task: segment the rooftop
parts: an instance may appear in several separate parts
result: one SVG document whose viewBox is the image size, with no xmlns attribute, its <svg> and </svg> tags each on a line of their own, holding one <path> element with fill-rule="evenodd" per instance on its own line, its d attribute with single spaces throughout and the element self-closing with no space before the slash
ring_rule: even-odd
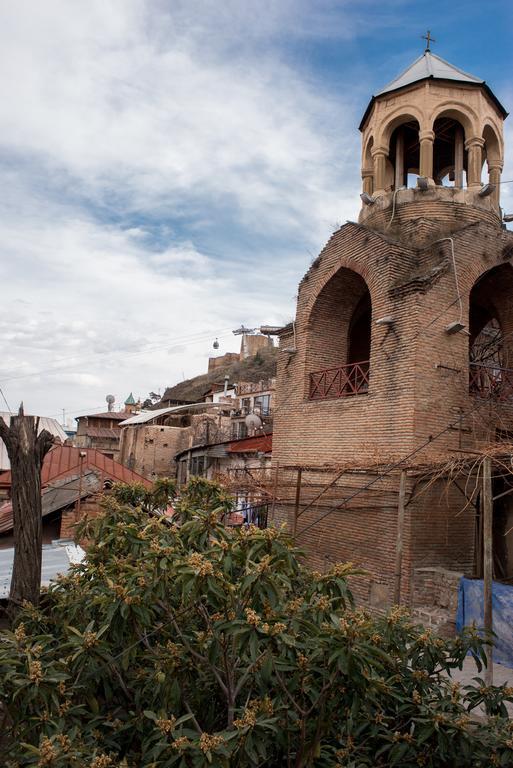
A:
<svg viewBox="0 0 513 768">
<path fill-rule="evenodd" d="M 116 482 L 131 483 L 138 482 L 150 487 L 151 483 L 140 475 L 94 449 L 82 449 L 69 446 L 54 446 L 45 457 L 41 473 L 41 482 L 43 487 L 60 478 L 79 472 L 82 462 L 82 474 L 89 470 L 97 470 L 103 476 Z M 11 471 L 0 475 L 0 487 L 11 487 Z M 81 461 L 80 454 L 85 454 Z"/>
<path fill-rule="evenodd" d="M 484 80 L 476 77 L 463 71 L 429 51 L 425 51 L 424 54 L 417 59 L 399 75 L 382 89 L 376 93 L 376 96 L 393 91 L 411 84 L 428 78 L 448 80 L 452 80 L 477 84 L 484 84 Z"/>
<path fill-rule="evenodd" d="M 110 411 L 98 413 L 93 413 L 80 416 L 74 418 L 78 421 L 85 419 L 93 418 L 102 419 L 108 419 L 120 421 L 126 419 L 129 415 L 133 415 L 131 411 L 123 410 L 121 411 Z"/>
<path fill-rule="evenodd" d="M 393 92 L 428 79 L 459 82 L 482 87 L 495 104 L 505 118 L 508 113 L 484 80 L 466 72 L 456 67 L 430 51 L 428 49 L 401 73 L 373 96 L 370 101 L 365 112 L 360 125 L 360 130 L 363 130 L 367 117 L 376 98 L 385 94 Z"/>
</svg>

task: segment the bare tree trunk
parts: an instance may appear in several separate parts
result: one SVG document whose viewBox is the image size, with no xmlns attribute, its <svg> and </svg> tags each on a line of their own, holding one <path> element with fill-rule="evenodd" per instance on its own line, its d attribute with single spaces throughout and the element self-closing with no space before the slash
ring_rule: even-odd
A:
<svg viewBox="0 0 513 768">
<path fill-rule="evenodd" d="M 13 572 L 9 597 L 10 603 L 9 610 L 12 616 L 24 600 L 37 605 L 39 601 L 41 582 L 42 538 L 41 468 L 44 457 L 53 444 L 53 436 L 45 429 L 38 435 L 39 420 L 32 416 L 25 416 L 21 403 L 18 416 L 11 416 L 9 428 L 0 417 L 0 436 L 6 446 L 11 465 L 14 544 L 14 555 Z"/>
</svg>

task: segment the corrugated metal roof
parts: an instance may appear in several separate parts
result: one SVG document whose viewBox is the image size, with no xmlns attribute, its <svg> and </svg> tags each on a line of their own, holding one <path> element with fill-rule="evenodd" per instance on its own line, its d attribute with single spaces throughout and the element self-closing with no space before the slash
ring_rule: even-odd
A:
<svg viewBox="0 0 513 768">
<path fill-rule="evenodd" d="M 130 414 L 133 412 L 124 410 L 122 411 L 110 411 L 99 413 L 93 413 L 85 415 L 74 418 L 79 422 L 83 419 L 95 418 L 102 419 L 110 419 L 118 421 L 122 421 L 126 419 L 128 414 L 132 415 Z"/>
<path fill-rule="evenodd" d="M 86 454 L 82 463 L 82 471 L 91 470 L 98 470 L 100 474 L 117 482 L 131 483 L 138 482 L 150 487 L 152 483 L 142 476 L 94 449 L 85 449 L 68 446 L 54 446 L 45 457 L 41 474 L 41 480 L 43 488 L 50 482 L 71 474 L 76 474 L 80 467 L 80 453 Z M 11 487 L 11 475 L 10 471 L 0 476 L 0 487 Z"/>
<path fill-rule="evenodd" d="M 505 118 L 508 113 L 485 81 L 456 67 L 430 51 L 425 51 L 423 55 L 418 58 L 398 76 L 372 97 L 366 109 L 359 127 L 363 130 L 368 116 L 376 97 L 395 91 L 426 79 L 446 80 L 481 86 L 492 100 Z"/>
<path fill-rule="evenodd" d="M 42 517 L 69 506 L 77 501 L 79 496 L 84 498 L 101 490 L 102 486 L 99 474 L 92 471 L 85 472 L 80 480 L 79 474 L 70 476 L 47 487 L 42 493 Z M 11 530 L 13 526 L 13 519 L 12 502 L 0 506 L 0 533 L 5 533 Z"/>
<path fill-rule="evenodd" d="M 50 514 L 72 504 L 80 498 L 84 498 L 89 495 L 93 494 L 102 489 L 99 473 L 90 470 L 83 474 L 81 480 L 79 474 L 73 475 L 55 484 L 50 485 L 42 492 L 42 512 L 43 516 Z"/>
<path fill-rule="evenodd" d="M 63 428 L 56 419 L 45 417 L 39 417 L 39 424 L 38 433 L 45 429 L 64 443 L 68 437 Z M 0 442 L 0 471 L 6 470 L 10 469 L 10 463 L 5 445 L 1 439 Z M 1 411 L 0 416 L 9 427 L 11 413 Z"/>
<path fill-rule="evenodd" d="M 195 409 L 219 407 L 219 403 L 203 403 L 197 403 L 175 406 L 149 411 L 145 411 L 137 415 L 127 419 L 120 424 L 121 427 L 147 423 L 164 415 Z"/>
<path fill-rule="evenodd" d="M 483 80 L 465 72 L 427 50 L 397 77 L 389 83 L 375 95 L 381 95 L 388 92 L 393 91 L 424 79 L 429 78 L 448 80 L 454 80 L 460 82 L 468 82 L 476 84 L 484 84 Z"/>
<path fill-rule="evenodd" d="M 89 437 L 98 438 L 102 438 L 111 439 L 119 441 L 120 437 L 120 431 L 117 429 L 86 427 L 84 432 L 82 434 Z"/>
<path fill-rule="evenodd" d="M 60 574 L 64 574 L 68 571 L 70 563 L 75 559 L 77 547 L 70 547 L 68 542 L 63 541 L 58 543 L 54 542 L 50 545 L 43 545 L 42 552 L 42 586 L 46 586 Z M 7 598 L 9 594 L 10 586 L 12 575 L 12 569 L 14 553 L 14 548 L 0 549 L 0 598 Z"/>
</svg>

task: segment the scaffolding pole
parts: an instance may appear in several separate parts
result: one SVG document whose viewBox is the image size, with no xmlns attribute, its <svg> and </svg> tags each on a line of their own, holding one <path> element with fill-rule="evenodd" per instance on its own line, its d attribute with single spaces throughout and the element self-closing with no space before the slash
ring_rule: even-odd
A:
<svg viewBox="0 0 513 768">
<path fill-rule="evenodd" d="M 297 529 L 297 523 L 299 515 L 300 500 L 301 490 L 302 474 L 302 470 L 300 467 L 297 471 L 296 487 L 295 500 L 294 512 L 293 529 L 293 538 L 295 544 Z"/>
<path fill-rule="evenodd" d="M 399 492 L 397 520 L 396 555 L 395 569 L 394 600 L 394 604 L 400 604 L 401 596 L 401 580 L 403 549 L 403 541 L 405 510 L 406 478 L 406 471 L 402 470 L 400 475 Z"/>
<path fill-rule="evenodd" d="M 492 486 L 492 459 L 487 455 L 483 461 L 483 570 L 484 592 L 484 628 L 487 636 L 491 636 L 493 629 L 492 592 L 493 576 L 493 509 Z M 485 672 L 485 685 L 493 685 L 493 644 L 487 644 L 487 664 Z"/>
</svg>

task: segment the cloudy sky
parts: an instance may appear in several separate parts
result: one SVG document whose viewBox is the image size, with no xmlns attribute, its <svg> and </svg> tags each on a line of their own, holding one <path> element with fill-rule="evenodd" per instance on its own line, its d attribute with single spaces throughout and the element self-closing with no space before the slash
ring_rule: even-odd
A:
<svg viewBox="0 0 513 768">
<path fill-rule="evenodd" d="M 27 411 L 48 415 L 103 410 L 107 392 L 122 402 L 130 391 L 142 396 L 205 370 L 214 339 L 219 338 L 221 352 L 236 350 L 239 344 L 231 332 L 235 327 L 287 322 L 292 316 L 297 283 L 334 228 L 359 213 L 359 135 L 356 127 L 370 96 L 423 52 L 421 36 L 429 27 L 437 40 L 435 52 L 464 69 L 485 78 L 505 105 L 513 108 L 512 55 L 513 4 L 508 0 L 428 0 L 90 0 L 81 3 L 68 0 L 0 0 L 0 178 L 0 277 L 2 288 L 0 307 L 0 387 L 12 409 L 23 399 Z M 513 185 L 503 187 L 503 202 L 513 210 Z M 513 162 L 508 162 L 504 178 L 513 178 Z M 513 129 L 506 131 L 513 146 Z"/>
</svg>

